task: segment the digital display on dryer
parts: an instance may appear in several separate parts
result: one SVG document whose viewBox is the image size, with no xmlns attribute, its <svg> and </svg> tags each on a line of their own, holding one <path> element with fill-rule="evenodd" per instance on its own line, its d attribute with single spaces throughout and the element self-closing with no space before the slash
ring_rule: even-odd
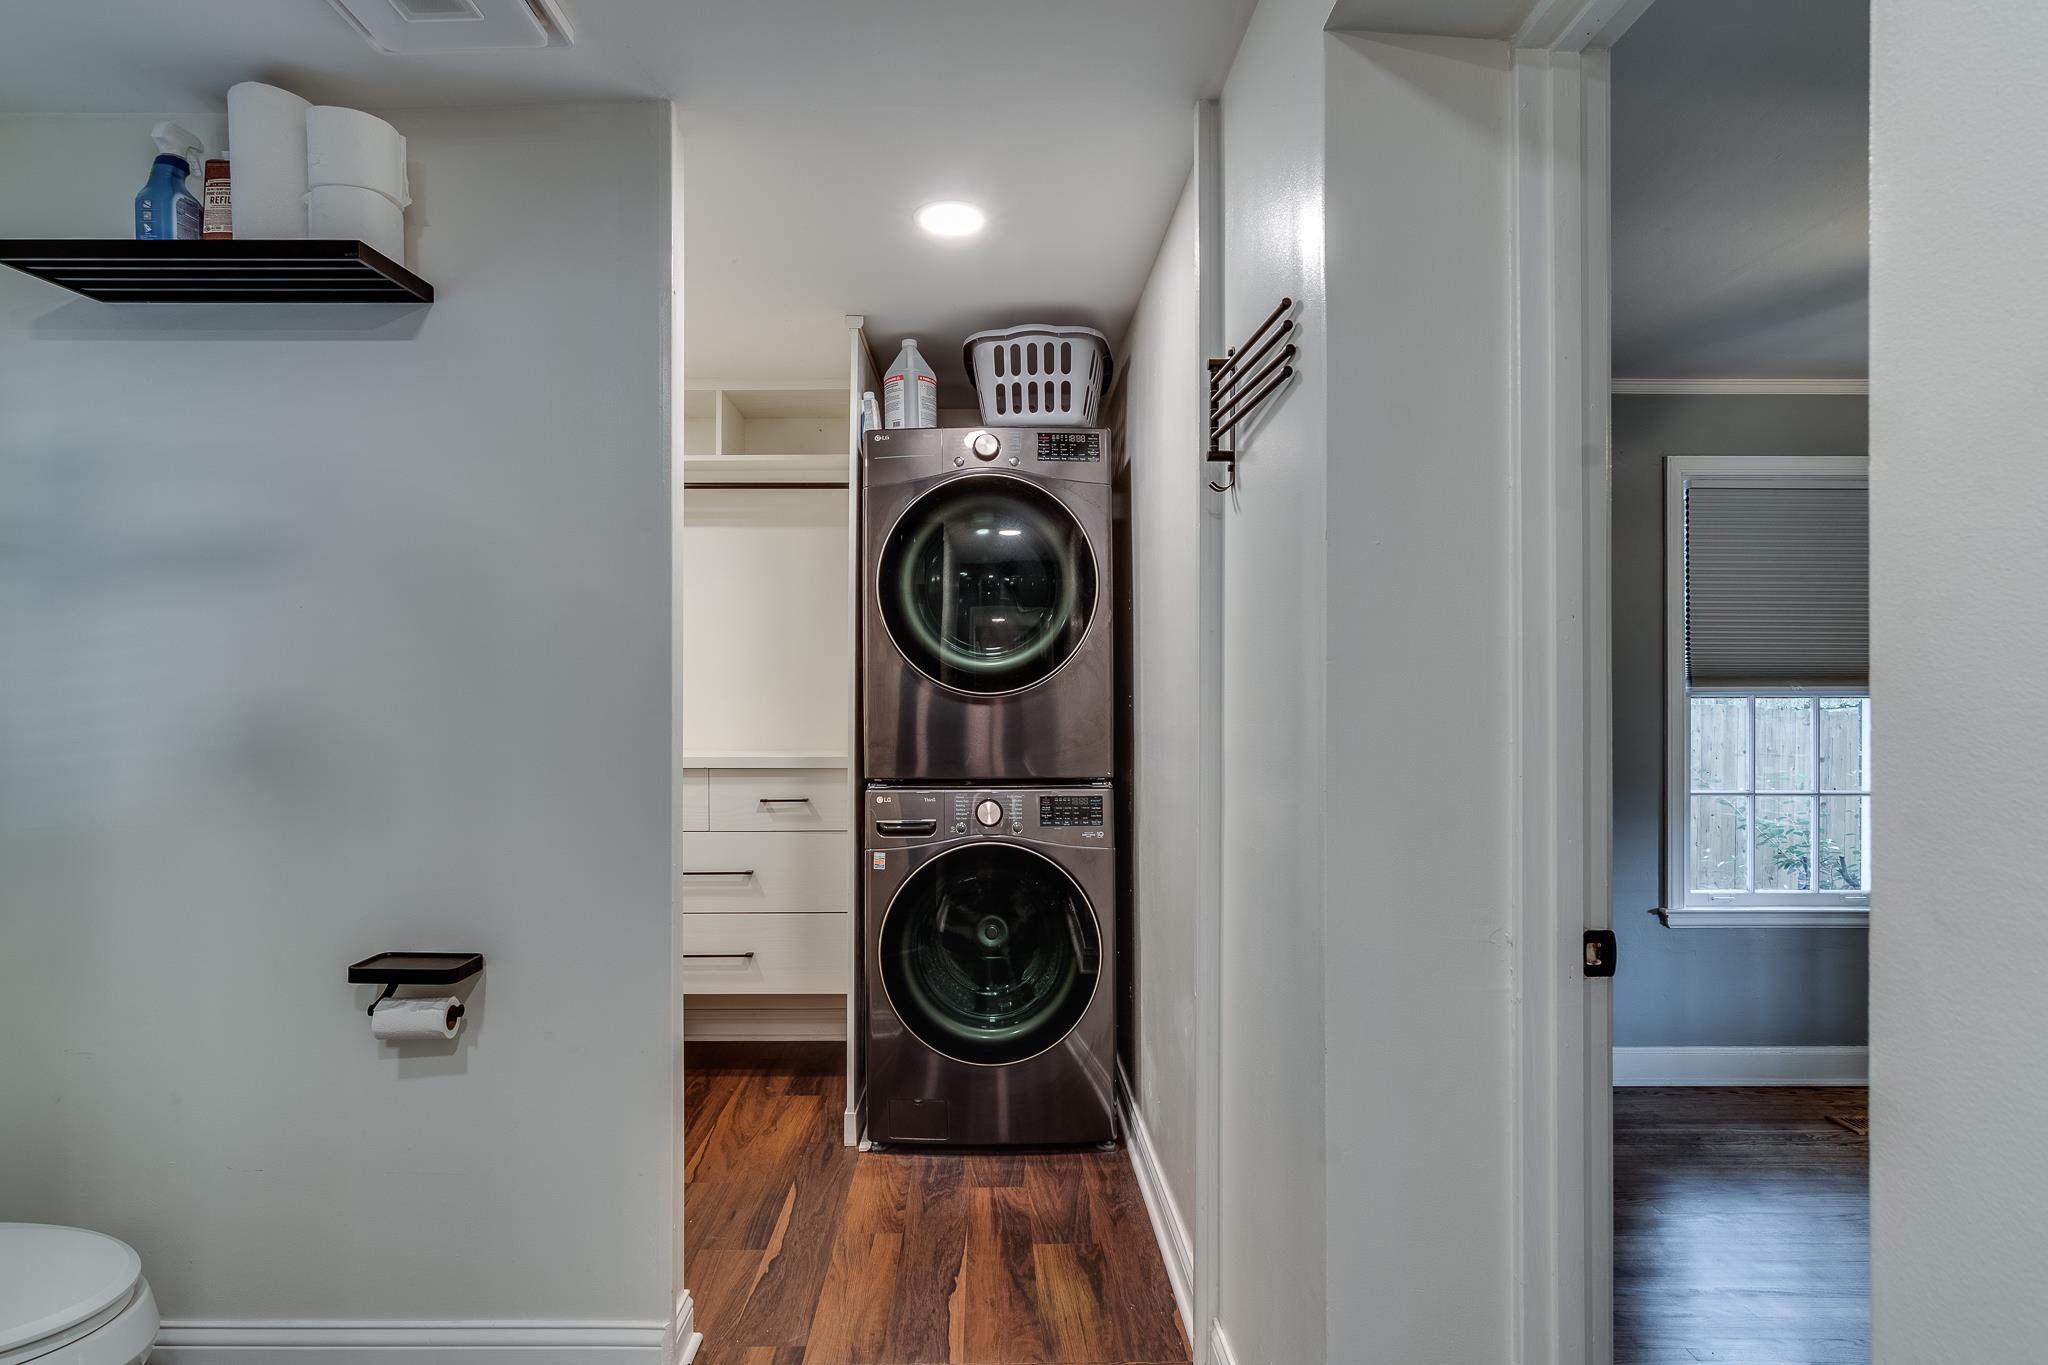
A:
<svg viewBox="0 0 2048 1365">
<path fill-rule="evenodd" d="M 1041 827 L 1077 827 L 1100 828 L 1104 823 L 1104 799 L 1101 795 L 1075 796 L 1041 795 L 1039 805 L 1039 823 Z"/>
<path fill-rule="evenodd" d="M 1101 462 L 1101 432 L 1060 432 L 1042 431 L 1037 434 L 1036 456 L 1040 461 L 1071 462 Z"/>
</svg>

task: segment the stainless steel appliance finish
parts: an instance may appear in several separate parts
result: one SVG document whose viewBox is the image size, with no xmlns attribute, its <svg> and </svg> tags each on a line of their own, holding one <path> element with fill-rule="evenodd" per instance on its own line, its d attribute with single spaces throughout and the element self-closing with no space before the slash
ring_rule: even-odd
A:
<svg viewBox="0 0 2048 1365">
<path fill-rule="evenodd" d="M 862 738 L 866 778 L 877 781 L 1034 781 L 1107 779 L 1114 771 L 1110 440 L 1107 431 L 1069 428 L 939 428 L 870 432 L 863 449 Z"/>
<path fill-rule="evenodd" d="M 1113 1096 L 1115 1056 L 1115 835 L 1110 783 L 1061 786 L 868 787 L 864 803 L 866 863 L 862 935 L 866 1005 L 866 1106 L 869 1137 L 884 1144 L 1055 1145 L 1110 1142 L 1117 1136 Z"/>
</svg>

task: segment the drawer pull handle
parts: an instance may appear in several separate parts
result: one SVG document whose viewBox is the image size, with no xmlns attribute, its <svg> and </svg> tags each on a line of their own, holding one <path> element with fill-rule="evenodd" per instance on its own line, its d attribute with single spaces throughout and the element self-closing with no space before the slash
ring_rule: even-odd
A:
<svg viewBox="0 0 2048 1365">
<path fill-rule="evenodd" d="M 914 837 L 929 836 L 936 833 L 938 826 L 937 819 L 878 820 L 875 826 L 877 834 L 886 837 Z"/>
<path fill-rule="evenodd" d="M 756 875 L 755 870 L 750 869 L 742 870 L 684 870 L 682 875 L 688 876 L 751 878 Z"/>
<path fill-rule="evenodd" d="M 764 798 L 758 798 L 758 804 L 765 805 L 802 804 L 806 805 L 811 804 L 811 798 L 802 796 L 796 797 Z"/>
<path fill-rule="evenodd" d="M 685 952 L 682 956 L 686 959 L 740 959 L 751 960 L 757 955 L 752 951 L 730 953 L 697 953 Z"/>
</svg>

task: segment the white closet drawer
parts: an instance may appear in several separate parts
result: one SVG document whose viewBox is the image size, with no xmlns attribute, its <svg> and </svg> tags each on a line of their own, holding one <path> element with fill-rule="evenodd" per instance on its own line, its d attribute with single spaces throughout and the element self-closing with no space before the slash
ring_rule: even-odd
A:
<svg viewBox="0 0 2048 1365">
<path fill-rule="evenodd" d="M 685 831 L 701 831 L 710 829 L 709 800 L 709 769 L 686 769 L 683 774 L 680 807 L 680 828 Z"/>
<path fill-rule="evenodd" d="M 683 896 L 685 913 L 732 913 L 766 911 L 849 912 L 852 898 L 852 847 L 850 834 L 835 832 L 770 833 L 688 832 L 682 840 Z"/>
<path fill-rule="evenodd" d="M 736 993 L 803 994 L 846 993 L 850 984 L 852 915 L 843 913 L 684 914 L 682 979 L 687 993 Z"/>
<path fill-rule="evenodd" d="M 834 768 L 804 769 L 713 769 L 709 775 L 710 829 L 726 831 L 774 830 L 778 831 L 843 830 L 849 829 L 850 799 L 846 770 Z"/>
</svg>

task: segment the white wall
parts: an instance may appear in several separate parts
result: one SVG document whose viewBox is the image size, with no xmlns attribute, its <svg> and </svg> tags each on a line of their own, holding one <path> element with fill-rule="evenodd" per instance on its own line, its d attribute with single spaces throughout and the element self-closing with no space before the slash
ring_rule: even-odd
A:
<svg viewBox="0 0 2048 1365">
<path fill-rule="evenodd" d="M 1218 1317 L 1242 1365 L 1296 1365 L 1325 1359 L 1324 877 L 1326 518 L 1323 307 L 1323 45 L 1320 6 L 1312 0 L 1263 0 L 1253 15 L 1222 96 L 1224 334 L 1240 340 L 1286 295 L 1299 301 L 1301 360 L 1293 387 L 1243 440 L 1239 496 L 1224 518 L 1223 624 L 1222 1021 Z"/>
<path fill-rule="evenodd" d="M 670 285 L 670 112 L 653 104 L 393 114 L 412 144 L 416 267 L 441 290 L 434 307 L 105 307 L 0 271 L 0 1069 L 0 1217 L 90 1224 L 136 1245 L 168 1319 L 667 1321 L 670 1304 L 672 1045 L 669 873 L 669 531 L 663 398 Z M 148 171 L 150 117 L 0 118 L 0 184 L 0 235 L 127 236 L 129 199 Z M 489 964 L 459 1044 L 394 1051 L 373 1042 L 346 964 L 383 948 L 481 950 Z"/>
<path fill-rule="evenodd" d="M 1871 933 L 1873 1355 L 1885 1365 L 1941 1360 L 2037 1360 L 2044 1330 L 2038 1276 L 2048 1261 L 2048 1170 L 2039 1153 L 2048 1118 L 2048 1058 L 2040 1027 L 2048 938 L 2035 850 L 1986 848 L 1981 834 L 1994 812 L 2037 809 L 2048 741 L 2042 718 L 2048 650 L 2040 597 L 2048 578 L 2048 462 L 2043 462 L 2039 382 L 2048 324 L 2037 302 L 2048 294 L 2048 110 L 2038 95 L 2048 65 L 2048 10 L 2026 0 L 1975 0 L 1942 6 L 1875 0 L 1873 12 L 1871 485 L 1873 690 L 1880 729 L 1874 806 L 1884 855 L 1875 872 Z"/>
<path fill-rule="evenodd" d="M 1505 44 L 1478 40 L 1334 35 L 1327 41 L 1328 478 L 1322 526 L 1328 554 L 1326 923 L 1323 989 L 1328 1047 L 1329 1328 L 1333 1361 L 1506 1361 L 1510 1356 L 1513 1089 L 1510 948 L 1513 672 L 1509 393 L 1509 162 L 1511 81 Z"/>
<path fill-rule="evenodd" d="M 1226 336 L 1242 338 L 1284 294 L 1300 301 L 1298 381 L 1245 440 L 1241 491 L 1225 519 L 1224 1110 L 1220 1320 L 1240 1362 L 1508 1359 L 1514 1308 L 1510 928 L 1514 814 L 1510 348 L 1510 72 L 1504 43 L 1324 34 L 1325 5 L 1263 0 L 1223 93 Z"/>
<path fill-rule="evenodd" d="M 1191 176 L 1174 212 L 1133 318 L 1122 359 L 1125 454 L 1130 463 L 1134 611 L 1135 773 L 1135 982 L 1133 1099 L 1153 1141 L 1175 1215 L 1190 1229 L 1195 1189 L 1195 1026 L 1197 866 L 1188 842 L 1200 825 L 1196 735 L 1198 726 L 1200 540 L 1206 478 L 1198 420 L 1206 395 L 1200 342 L 1196 180 Z"/>
</svg>

